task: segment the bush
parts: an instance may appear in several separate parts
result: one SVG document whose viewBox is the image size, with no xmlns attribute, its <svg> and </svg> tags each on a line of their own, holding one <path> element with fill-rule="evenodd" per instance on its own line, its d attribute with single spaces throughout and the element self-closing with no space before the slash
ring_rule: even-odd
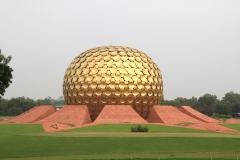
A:
<svg viewBox="0 0 240 160">
<path fill-rule="evenodd" d="M 141 125 L 137 125 L 137 127 L 131 127 L 131 132 L 148 132 L 148 130 L 149 130 L 147 126 L 142 127 Z"/>
<path fill-rule="evenodd" d="M 219 119 L 226 118 L 227 119 L 232 118 L 232 116 L 227 114 L 215 114 L 211 117 L 214 118 Z"/>
</svg>

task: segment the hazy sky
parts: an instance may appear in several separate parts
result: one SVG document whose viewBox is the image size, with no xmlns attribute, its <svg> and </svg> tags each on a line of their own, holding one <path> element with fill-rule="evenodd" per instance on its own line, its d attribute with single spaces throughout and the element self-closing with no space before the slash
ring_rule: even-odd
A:
<svg viewBox="0 0 240 160">
<path fill-rule="evenodd" d="M 203 0 L 195 1 L 167 0 L 163 1 L 159 0 L 147 0 L 143 1 L 137 0 L 97 0 L 93 1 L 89 0 L 84 1 L 76 0 L 0 0 L 0 47 L 4 55 L 12 55 L 12 60 L 10 66 L 14 69 L 13 76 L 13 82 L 6 91 L 4 98 L 11 99 L 9 98 L 23 96 L 35 99 L 40 99 L 50 96 L 53 98 L 57 98 L 62 95 L 62 87 L 63 77 L 66 69 L 72 60 L 79 54 L 88 49 L 100 46 L 115 45 L 126 46 L 138 49 L 146 53 L 156 62 L 162 73 L 164 85 L 164 93 L 165 99 L 174 99 L 178 97 L 182 97 L 189 98 L 193 96 L 199 97 L 206 93 L 215 94 L 220 99 L 228 92 L 232 91 L 240 93 L 240 0 Z"/>
</svg>

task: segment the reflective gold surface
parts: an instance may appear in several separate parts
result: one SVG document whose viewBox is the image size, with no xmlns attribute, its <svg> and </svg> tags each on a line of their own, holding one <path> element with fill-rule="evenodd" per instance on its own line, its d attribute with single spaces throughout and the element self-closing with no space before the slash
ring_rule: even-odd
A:
<svg viewBox="0 0 240 160">
<path fill-rule="evenodd" d="M 160 71 L 157 66 L 148 55 L 138 50 L 132 48 L 119 46 L 104 46 L 90 49 L 82 53 L 75 57 L 65 72 L 63 84 L 63 93 L 67 105 L 80 104 L 85 104 L 88 106 L 90 115 L 93 122 L 106 104 L 124 104 L 131 105 L 138 114 L 145 119 L 147 118 L 153 105 L 159 104 L 162 98 L 163 88 L 162 76 Z"/>
</svg>

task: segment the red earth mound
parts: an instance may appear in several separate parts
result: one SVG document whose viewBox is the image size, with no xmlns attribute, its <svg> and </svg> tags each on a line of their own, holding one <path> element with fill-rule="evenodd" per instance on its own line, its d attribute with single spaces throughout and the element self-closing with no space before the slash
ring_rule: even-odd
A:
<svg viewBox="0 0 240 160">
<path fill-rule="evenodd" d="M 143 123 L 147 123 L 147 121 L 146 121 L 136 112 L 135 111 L 130 105 L 105 105 L 103 109 L 99 115 L 94 122 L 95 123 L 99 123 L 97 124 L 104 123 L 108 123 L 106 124 L 113 123 L 135 123 L 139 124 Z"/>
<path fill-rule="evenodd" d="M 207 123 L 191 117 L 184 113 L 179 110 L 179 109 L 172 106 L 154 106 L 152 109 L 152 111 L 148 119 L 148 122 L 153 123 L 163 123 L 167 125 L 172 125 L 184 127 L 189 128 L 204 130 L 207 130 L 221 132 L 235 132 L 233 133 L 239 132 L 232 129 L 219 125 L 216 123 Z"/>
<path fill-rule="evenodd" d="M 40 120 L 45 118 L 54 113 L 55 113 L 56 110 L 54 106 L 37 106 L 19 115 L 3 122 L 8 123 L 33 123 Z"/>
<path fill-rule="evenodd" d="M 185 114 L 180 111 L 179 110 L 179 109 L 172 106 L 164 106 L 156 105 L 155 107 L 154 105 L 148 119 L 148 122 L 153 123 L 164 123 L 169 125 L 173 125 L 181 123 L 197 123 L 202 122 Z"/>
<path fill-rule="evenodd" d="M 87 124 L 92 122 L 90 117 L 88 109 L 86 105 L 66 105 L 61 109 L 48 117 L 37 122 L 38 123 L 49 123 L 53 124 L 55 123 L 66 124 L 70 126 L 81 125 Z"/>
<path fill-rule="evenodd" d="M 223 123 L 236 124 L 240 124 L 240 119 L 234 119 L 230 118 L 232 119 L 228 119 L 224 122 Z"/>
<path fill-rule="evenodd" d="M 184 113 L 194 118 L 204 122 L 211 123 L 218 123 L 218 120 L 211 118 L 199 112 L 188 106 L 182 106 L 179 110 Z"/>
<path fill-rule="evenodd" d="M 238 133 L 238 131 L 222 126 L 215 123 L 207 123 L 201 122 L 203 123 L 199 123 L 191 124 L 185 127 L 187 128 L 191 128 L 195 129 L 206 130 L 220 132 L 227 132 Z"/>
</svg>

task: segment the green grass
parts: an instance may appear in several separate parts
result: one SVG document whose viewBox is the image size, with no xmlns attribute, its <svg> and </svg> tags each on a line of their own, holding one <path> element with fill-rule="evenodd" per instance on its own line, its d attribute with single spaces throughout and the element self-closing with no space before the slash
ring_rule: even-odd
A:
<svg viewBox="0 0 240 160">
<path fill-rule="evenodd" d="M 240 124 L 222 124 L 223 126 L 236 130 L 240 132 Z"/>
<path fill-rule="evenodd" d="M 66 131 L 64 132 L 130 132 L 131 127 L 135 127 L 138 125 L 134 124 L 100 124 L 102 125 L 98 125 L 92 126 L 79 128 Z M 142 126 L 146 126 L 149 128 L 149 132 L 167 133 L 205 133 L 210 131 L 198 130 L 186 128 L 177 127 L 161 125 L 153 124 L 142 124 Z"/>
<path fill-rule="evenodd" d="M 155 155 L 163 154 L 188 153 L 194 153 L 205 152 L 209 153 L 213 152 L 220 153 L 240 153 L 239 147 L 240 139 L 238 138 L 210 138 L 188 137 L 180 137 L 182 138 L 174 137 L 120 137 L 54 137 L 45 137 L 23 136 L 14 137 L 7 137 L 3 140 L 1 140 L 1 144 L 0 157 L 4 158 L 25 157 L 59 156 L 84 155 L 89 155 L 126 154 L 130 155 L 133 154 L 141 154 L 145 153 Z"/>
<path fill-rule="evenodd" d="M 209 159 L 212 157 L 218 159 L 235 159 L 240 153 L 240 134 L 207 132 L 205 131 L 176 127 L 172 127 L 160 125 L 148 124 L 149 132 L 147 133 L 134 133 L 130 132 L 130 127 L 135 125 L 128 124 L 116 125 L 99 125 L 75 129 L 62 132 L 44 133 L 41 124 L 0 124 L 0 159 L 47 159 L 115 159 L 140 159 L 160 159 L 173 159 L 184 160 L 196 159 L 200 160 Z"/>
<path fill-rule="evenodd" d="M 39 124 L 0 124 L 0 134 L 1 138 L 3 136 L 14 136 L 20 134 L 25 134 L 36 133 L 40 133 L 44 131 L 41 125 Z"/>
</svg>

